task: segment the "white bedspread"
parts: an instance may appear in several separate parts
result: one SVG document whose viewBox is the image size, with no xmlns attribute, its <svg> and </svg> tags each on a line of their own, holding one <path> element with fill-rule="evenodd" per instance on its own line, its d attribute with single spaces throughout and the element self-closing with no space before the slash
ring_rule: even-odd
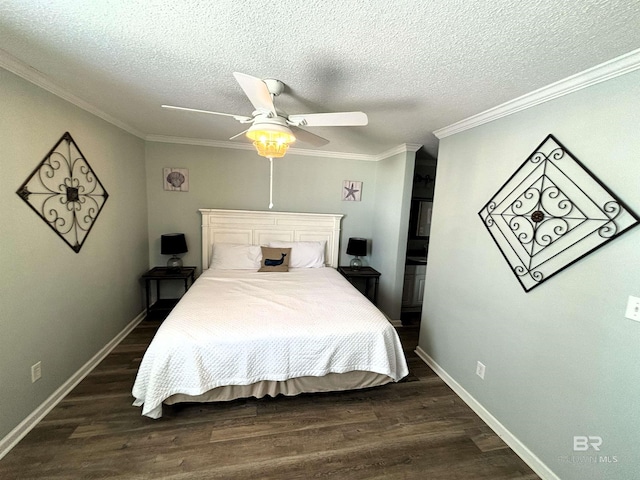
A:
<svg viewBox="0 0 640 480">
<path fill-rule="evenodd" d="M 360 370 L 384 374 L 397 381 L 409 373 L 397 333 L 381 312 L 332 268 L 292 269 L 288 272 L 264 272 L 229 270 L 207 270 L 198 279 L 160 327 L 142 360 L 133 389 L 134 405 L 143 407 L 142 414 L 154 418 L 162 415 L 162 402 L 173 394 L 199 395 L 215 387 L 229 385 L 245 385 L 264 380 L 279 381 L 301 376 L 316 376 Z"/>
</svg>

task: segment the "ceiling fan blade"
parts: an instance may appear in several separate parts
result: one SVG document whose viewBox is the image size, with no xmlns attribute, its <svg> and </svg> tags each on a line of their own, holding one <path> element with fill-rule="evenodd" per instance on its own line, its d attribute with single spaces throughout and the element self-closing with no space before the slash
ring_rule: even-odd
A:
<svg viewBox="0 0 640 480">
<path fill-rule="evenodd" d="M 162 108 L 200 113 L 222 116 L 227 116 L 232 117 L 238 121 L 242 123 L 247 123 L 252 121 L 252 117 L 249 117 L 231 114 L 211 111 L 196 109 L 192 108 L 175 106 L 167 105 L 161 105 Z"/>
<path fill-rule="evenodd" d="M 319 136 L 295 126 L 291 126 L 290 128 L 297 140 L 315 147 L 320 147 L 325 145 L 329 143 L 329 140 Z"/>
<path fill-rule="evenodd" d="M 303 114 L 289 115 L 288 120 L 293 124 L 297 126 L 363 126 L 368 124 L 368 118 L 366 114 L 362 112 L 336 112 L 332 113 L 321 113 Z"/>
<path fill-rule="evenodd" d="M 249 129 L 246 129 L 241 132 L 229 138 L 229 140 L 233 140 L 245 134 Z"/>
<path fill-rule="evenodd" d="M 237 72 L 232 73 L 256 110 L 272 112 L 273 116 L 277 115 L 271 94 L 265 82 L 258 78 L 245 74 Z"/>
</svg>

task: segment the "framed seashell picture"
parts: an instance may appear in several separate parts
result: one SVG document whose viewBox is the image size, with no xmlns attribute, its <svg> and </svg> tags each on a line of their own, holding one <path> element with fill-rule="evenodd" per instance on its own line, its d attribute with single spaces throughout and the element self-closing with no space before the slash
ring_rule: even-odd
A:
<svg viewBox="0 0 640 480">
<path fill-rule="evenodd" d="M 187 192 L 189 189 L 189 176 L 188 169 L 180 168 L 163 168 L 163 178 L 164 190 L 169 191 Z"/>
</svg>

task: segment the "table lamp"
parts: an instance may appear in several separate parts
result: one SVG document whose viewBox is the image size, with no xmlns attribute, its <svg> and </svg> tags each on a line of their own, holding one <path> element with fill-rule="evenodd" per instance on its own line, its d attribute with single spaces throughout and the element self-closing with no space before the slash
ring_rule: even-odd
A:
<svg viewBox="0 0 640 480">
<path fill-rule="evenodd" d="M 161 255 L 173 255 L 167 262 L 167 268 L 171 271 L 180 271 L 183 265 L 183 260 L 176 255 L 188 252 L 185 236 L 183 233 L 172 233 L 161 235 Z"/>
<path fill-rule="evenodd" d="M 353 255 L 354 257 L 350 263 L 350 268 L 354 270 L 359 270 L 362 266 L 362 260 L 358 257 L 366 256 L 367 248 L 367 240 L 364 238 L 353 238 L 349 238 L 347 249 L 346 251 L 347 255 Z"/>
</svg>

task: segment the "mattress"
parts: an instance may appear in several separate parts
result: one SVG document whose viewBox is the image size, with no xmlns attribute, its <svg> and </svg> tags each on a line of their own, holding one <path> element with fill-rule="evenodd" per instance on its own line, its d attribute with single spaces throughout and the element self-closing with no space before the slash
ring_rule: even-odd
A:
<svg viewBox="0 0 640 480">
<path fill-rule="evenodd" d="M 354 388 L 398 380 L 407 375 L 408 371 L 401 344 L 394 328 L 379 310 L 333 268 L 303 268 L 280 272 L 258 272 L 251 270 L 206 270 L 186 293 L 159 329 L 144 355 L 133 387 L 134 405 L 142 407 L 142 414 L 156 419 L 162 416 L 162 402 L 225 400 L 242 396 L 272 395 Z M 337 382 L 331 374 L 347 374 L 354 378 Z M 273 384 L 293 386 L 273 390 Z M 221 397 L 212 392 L 223 392 L 222 387 L 229 387 Z M 371 376 L 363 373 L 372 374 L 378 379 L 372 383 Z M 314 377 L 318 383 L 318 390 L 313 387 Z"/>
</svg>

